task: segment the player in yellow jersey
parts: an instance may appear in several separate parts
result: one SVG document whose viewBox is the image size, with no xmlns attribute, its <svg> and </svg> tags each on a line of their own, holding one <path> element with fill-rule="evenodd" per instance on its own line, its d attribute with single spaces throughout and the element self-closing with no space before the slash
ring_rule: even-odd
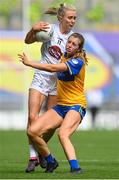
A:
<svg viewBox="0 0 119 180">
<path fill-rule="evenodd" d="M 42 135 L 48 132 L 53 129 L 59 128 L 58 134 L 60 142 L 63 148 L 70 165 L 70 172 L 75 173 L 82 173 L 82 170 L 77 160 L 74 147 L 70 140 L 70 137 L 77 128 L 80 123 L 85 115 L 86 111 L 86 100 L 84 92 L 85 67 L 87 63 L 87 60 L 85 52 L 83 49 L 84 43 L 84 39 L 82 35 L 77 33 L 73 33 L 68 39 L 66 46 L 66 52 L 61 58 L 61 62 L 58 64 L 40 64 L 33 62 L 27 57 L 25 53 L 19 55 L 20 61 L 24 64 L 28 66 L 46 71 L 53 72 L 57 72 L 57 78 L 58 76 L 57 85 L 57 96 L 58 98 L 56 106 L 46 112 L 35 121 L 28 130 L 28 134 L 38 149 L 42 156 L 46 159 L 47 163 L 47 167 L 45 172 L 52 172 L 58 167 L 58 163 L 55 159 L 51 154 L 46 143 L 42 138 Z"/>
</svg>

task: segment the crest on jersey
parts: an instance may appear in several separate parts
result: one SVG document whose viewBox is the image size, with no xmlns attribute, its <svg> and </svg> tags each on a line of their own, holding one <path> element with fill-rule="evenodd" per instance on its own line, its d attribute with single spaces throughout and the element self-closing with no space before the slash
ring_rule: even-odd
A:
<svg viewBox="0 0 119 180">
<path fill-rule="evenodd" d="M 72 61 L 74 64 L 78 64 L 78 60 L 76 59 L 72 59 Z"/>
<path fill-rule="evenodd" d="M 48 49 L 49 54 L 58 60 L 60 59 L 62 54 L 61 49 L 57 46 L 50 46 Z"/>
</svg>

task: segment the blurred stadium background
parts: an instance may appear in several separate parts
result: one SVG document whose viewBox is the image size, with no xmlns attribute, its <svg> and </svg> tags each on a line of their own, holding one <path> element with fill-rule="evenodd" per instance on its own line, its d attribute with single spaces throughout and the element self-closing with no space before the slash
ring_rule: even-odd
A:
<svg viewBox="0 0 119 180">
<path fill-rule="evenodd" d="M 118 14 L 119 0 L 68 0 L 66 1 L 58 0 L 0 0 L 0 130 L 13 129 L 20 129 L 24 130 L 26 128 L 27 118 L 27 101 L 28 89 L 32 79 L 33 70 L 22 65 L 18 59 L 17 54 L 26 51 L 35 61 L 39 60 L 40 53 L 39 44 L 35 43 L 27 46 L 24 42 L 24 37 L 32 24 L 40 20 L 47 21 L 51 23 L 57 21 L 56 17 L 45 15 L 43 13 L 48 7 L 57 6 L 63 2 L 73 3 L 77 8 L 78 12 L 78 16 L 75 28 L 75 31 L 83 33 L 86 40 L 85 48 L 88 54 L 89 60 L 89 64 L 87 68 L 86 81 L 86 91 L 87 95 L 90 94 L 90 98 L 97 101 L 97 106 L 100 105 L 95 121 L 95 128 L 100 129 L 119 129 L 119 49 L 119 12 Z M 91 102 L 88 102 L 88 110 L 85 119 L 80 127 L 82 129 L 92 129 L 93 125 L 92 122 L 92 118 L 89 107 Z M 101 100 L 99 100 L 100 95 L 97 92 L 96 96 L 91 95 L 92 90 L 100 91 L 101 95 Z"/>
</svg>

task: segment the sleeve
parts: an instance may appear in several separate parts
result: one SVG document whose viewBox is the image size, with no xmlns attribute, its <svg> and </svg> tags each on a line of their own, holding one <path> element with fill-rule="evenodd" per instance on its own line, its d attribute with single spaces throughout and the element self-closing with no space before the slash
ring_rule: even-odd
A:
<svg viewBox="0 0 119 180">
<path fill-rule="evenodd" d="M 82 60 L 83 59 L 77 58 L 73 59 L 75 58 L 71 59 L 66 62 L 65 63 L 68 68 L 70 75 L 77 75 L 80 71 L 84 63 Z"/>
</svg>

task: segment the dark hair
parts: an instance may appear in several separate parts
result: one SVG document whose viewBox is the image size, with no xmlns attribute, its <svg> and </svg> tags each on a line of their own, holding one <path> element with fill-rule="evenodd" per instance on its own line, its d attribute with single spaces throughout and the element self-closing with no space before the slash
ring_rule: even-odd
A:
<svg viewBox="0 0 119 180">
<path fill-rule="evenodd" d="M 83 48 L 84 46 L 85 40 L 82 34 L 76 33 L 72 33 L 69 37 L 68 39 L 73 36 L 74 37 L 79 39 L 80 41 L 79 47 L 79 51 L 74 57 L 80 56 L 83 57 L 83 61 L 84 60 L 86 64 L 88 64 L 88 60 L 86 56 L 86 52 Z"/>
<path fill-rule="evenodd" d="M 45 13 L 45 14 L 56 15 L 57 15 L 58 20 L 60 20 L 60 17 L 63 17 L 65 13 L 66 10 L 71 10 L 76 11 L 76 8 L 72 5 L 60 4 L 60 7 L 58 8 L 52 7 L 48 9 Z"/>
</svg>

